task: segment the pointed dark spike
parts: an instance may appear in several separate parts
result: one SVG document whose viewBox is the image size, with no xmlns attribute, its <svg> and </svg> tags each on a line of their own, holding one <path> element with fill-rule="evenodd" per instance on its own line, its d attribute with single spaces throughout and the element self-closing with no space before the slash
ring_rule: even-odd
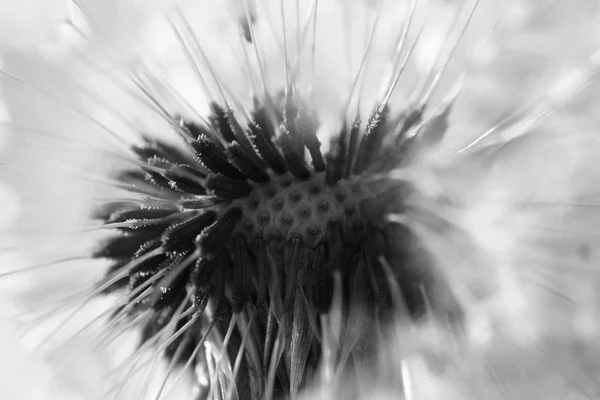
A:
<svg viewBox="0 0 600 400">
<path fill-rule="evenodd" d="M 152 147 L 146 146 L 141 146 L 143 147 L 133 145 L 132 147 L 131 145 L 131 150 L 137 155 L 140 160 L 147 160 L 147 159 L 152 157 L 158 155 L 158 154 L 155 149 L 150 148 Z"/>
<path fill-rule="evenodd" d="M 153 208 L 138 208 L 132 209 L 118 210 L 112 213 L 108 219 L 106 223 L 112 223 L 123 222 L 128 220 L 137 219 L 141 220 L 144 219 L 157 219 L 166 217 L 175 213 L 176 211 L 171 209 Z"/>
<path fill-rule="evenodd" d="M 166 143 L 152 139 L 148 137 L 143 137 L 146 143 L 143 147 L 132 146 L 132 150 L 144 161 L 153 158 L 158 158 L 166 160 L 172 163 L 180 163 L 185 164 L 188 160 L 188 158 L 182 150 L 176 147 Z"/>
<path fill-rule="evenodd" d="M 129 263 L 129 260 L 125 260 L 114 263 L 110 266 L 104 275 L 103 282 L 110 280 L 116 275 L 121 273 L 126 265 Z M 100 292 L 103 294 L 110 294 L 116 291 L 127 287 L 129 280 L 129 276 L 124 276 Z"/>
<path fill-rule="evenodd" d="M 327 263 L 324 243 L 317 246 L 311 269 L 310 298 L 315 307 L 316 311 L 322 313 L 327 312 L 331 304 L 333 293 L 333 280 L 326 268 Z"/>
<path fill-rule="evenodd" d="M 305 250 L 302 246 L 301 239 L 295 237 L 292 241 L 292 245 L 288 268 L 289 268 L 286 272 L 286 276 L 287 278 L 285 286 L 284 306 L 285 312 L 293 312 L 294 300 L 295 300 L 298 283 L 299 270 L 303 267 L 301 265 L 306 258 Z"/>
<path fill-rule="evenodd" d="M 213 206 L 222 202 L 223 200 L 215 196 L 203 196 L 190 199 L 185 199 L 180 201 L 179 204 L 182 208 L 187 209 L 200 209 L 207 208 Z"/>
<path fill-rule="evenodd" d="M 138 157 L 141 160 L 145 161 L 154 157 L 159 157 L 163 158 L 165 155 L 160 152 L 156 147 L 154 142 L 149 142 L 144 146 L 140 147 L 136 146 L 132 146 L 131 149 Z"/>
<path fill-rule="evenodd" d="M 238 143 L 234 142 L 228 148 L 232 163 L 250 179 L 258 183 L 263 183 L 268 182 L 270 178 L 267 172 L 261 166 L 256 163 L 249 157 L 244 149 Z"/>
<path fill-rule="evenodd" d="M 226 142 L 230 143 L 235 140 L 235 136 L 232 128 L 230 124 L 230 119 L 228 113 L 224 108 L 213 102 L 212 101 L 210 105 L 212 113 L 209 118 L 214 127 L 219 133 Z"/>
<path fill-rule="evenodd" d="M 208 287 L 197 287 L 194 293 L 193 300 L 193 304 L 197 311 L 197 313 L 201 314 L 205 311 L 210 295 L 210 291 Z"/>
<path fill-rule="evenodd" d="M 246 41 L 250 44 L 252 44 L 253 43 L 250 28 L 248 21 L 248 20 L 245 16 L 241 16 L 239 20 L 240 25 L 242 33 L 242 35 Z"/>
<path fill-rule="evenodd" d="M 141 183 L 146 182 L 146 176 L 145 172 L 138 170 L 130 170 L 128 171 L 124 171 L 120 172 L 115 175 L 116 180 L 125 184 L 133 185 L 137 185 Z"/>
<path fill-rule="evenodd" d="M 425 106 L 418 108 L 411 108 L 409 112 L 404 114 L 404 115 L 400 120 L 396 129 L 397 134 L 395 139 L 397 144 L 404 140 L 406 135 L 410 129 L 414 127 L 422 121 L 423 114 L 425 110 Z"/>
<path fill-rule="evenodd" d="M 407 165 L 414 159 L 415 151 L 418 147 L 419 141 L 418 135 L 414 135 L 409 137 L 407 136 L 394 145 L 390 147 L 383 157 L 381 159 L 376 167 L 376 171 L 389 171 Z"/>
<path fill-rule="evenodd" d="M 181 172 L 172 169 L 164 174 L 165 178 L 169 179 L 169 184 L 171 188 L 179 192 L 189 194 L 198 195 L 202 195 L 206 194 L 206 191 L 202 184 L 196 180 L 191 178 L 187 175 L 183 175 Z"/>
<path fill-rule="evenodd" d="M 295 120 L 298 114 L 299 109 L 297 103 L 291 98 L 293 97 L 286 92 L 285 101 L 285 105 L 283 109 L 283 122 L 291 137 L 295 145 L 295 139 L 298 139 L 296 134 L 295 125 Z"/>
<path fill-rule="evenodd" d="M 159 238 L 154 237 L 154 238 L 148 240 L 137 249 L 135 253 L 133 258 L 135 259 L 140 257 L 150 252 L 151 251 L 158 249 L 162 243 Z"/>
<path fill-rule="evenodd" d="M 167 159 L 163 157 L 158 156 L 154 156 L 147 159 L 146 163 L 151 166 L 163 169 L 167 169 L 171 168 L 174 164 L 174 163 Z"/>
<path fill-rule="evenodd" d="M 163 293 L 155 299 L 151 304 L 151 308 L 156 311 L 161 310 L 167 307 L 172 307 L 177 308 L 185 298 L 187 294 L 185 289 L 188 281 L 189 273 L 189 267 L 188 270 L 178 275 L 173 282 L 172 282 L 167 286 L 160 286 L 160 281 L 156 289 L 159 290 Z M 185 253 L 171 258 L 166 268 L 173 269 L 177 267 L 190 253 Z"/>
<path fill-rule="evenodd" d="M 157 187 L 171 191 L 173 190 L 169 184 L 169 180 L 164 177 L 160 174 L 156 172 L 152 171 L 148 169 L 142 168 L 146 173 L 145 178 L 146 181 L 152 184 Z"/>
<path fill-rule="evenodd" d="M 219 217 L 215 223 L 203 230 L 201 234 L 196 237 L 196 242 L 199 247 L 204 258 L 213 259 L 218 256 L 226 245 L 233 230 L 242 214 L 242 209 L 238 207 L 230 207 L 223 215 Z"/>
<path fill-rule="evenodd" d="M 305 112 L 300 111 L 294 122 L 299 136 L 302 137 L 304 145 L 308 150 L 311 155 L 314 171 L 320 172 L 325 170 L 325 163 L 320 148 L 321 144 L 316 134 L 317 126 L 312 117 Z"/>
<path fill-rule="evenodd" d="M 340 131 L 339 135 L 331 140 L 331 148 L 327 155 L 326 176 L 326 183 L 329 185 L 333 185 L 342 179 L 347 160 L 347 141 L 349 134 L 348 126 L 344 123 L 344 127 Z"/>
<path fill-rule="evenodd" d="M 284 156 L 287 161 L 290 154 L 295 154 L 299 155 L 304 164 L 304 151 L 305 151 L 303 138 L 298 132 L 296 124 L 296 119 L 298 116 L 299 109 L 297 104 L 292 95 L 286 92 L 285 95 L 285 105 L 283 111 L 283 121 L 282 134 L 280 138 L 280 143 L 284 152 Z M 290 166 L 290 170 L 294 167 Z M 299 157 L 294 157 L 298 159 Z"/>
<path fill-rule="evenodd" d="M 129 271 L 129 281 L 128 286 L 130 291 L 134 290 L 153 276 L 161 270 L 161 268 L 168 259 L 165 254 L 161 254 L 145 260 L 137 265 Z"/>
<path fill-rule="evenodd" d="M 96 251 L 92 253 L 92 258 L 102 258 L 119 260 L 123 260 L 132 258 L 141 245 L 145 243 L 148 240 L 146 235 L 139 235 L 132 234 L 128 235 L 121 235 L 110 238 L 103 242 Z"/>
<path fill-rule="evenodd" d="M 186 134 L 189 139 L 195 140 L 199 135 L 198 133 L 194 133 L 190 127 L 191 123 L 192 124 L 196 125 L 192 122 L 187 122 L 183 117 L 179 115 L 175 115 L 173 119 L 174 119 L 179 129 Z M 202 133 L 210 135 L 210 133 L 208 132 L 202 132 Z"/>
<path fill-rule="evenodd" d="M 220 263 L 220 259 L 210 260 L 203 258 L 199 258 L 196 263 L 191 276 L 192 282 L 196 287 L 208 287 L 211 283 L 215 272 Z"/>
<path fill-rule="evenodd" d="M 271 120 L 265 107 L 260 107 L 255 110 L 252 114 L 252 121 L 253 121 L 252 125 L 256 125 L 258 129 L 260 129 L 267 138 L 269 139 L 274 137 L 276 133 L 276 129 Z"/>
<path fill-rule="evenodd" d="M 283 134 L 280 138 L 280 143 L 283 150 L 284 156 L 290 173 L 299 179 L 306 179 L 310 178 L 311 174 L 304 161 L 304 156 L 295 151 L 291 140 L 290 134 Z"/>
<path fill-rule="evenodd" d="M 210 260 L 203 258 L 199 258 L 192 272 L 191 278 L 192 282 L 196 288 L 193 300 L 193 303 L 199 313 L 203 313 L 209 299 L 210 289 L 214 282 L 215 273 L 221 264 L 219 259 L 214 260 Z"/>
<path fill-rule="evenodd" d="M 206 178 L 206 174 L 189 165 L 181 164 L 172 166 L 164 176 L 171 180 L 170 185 L 177 191 L 199 195 L 207 194 L 203 186 L 202 181 Z"/>
<path fill-rule="evenodd" d="M 206 211 L 206 212 L 191 218 L 185 221 L 171 226 L 165 231 L 161 237 L 162 245 L 163 249 L 167 252 L 177 252 L 186 251 L 194 247 L 194 239 L 204 229 L 215 222 L 216 218 L 216 213 L 213 211 Z"/>
<path fill-rule="evenodd" d="M 249 137 L 246 134 L 241 126 L 233 115 L 231 111 L 228 112 L 229 121 L 235 136 L 235 141 L 230 142 L 230 144 L 236 143 L 242 148 L 245 153 L 245 157 L 260 167 L 265 167 L 264 162 L 257 154 L 254 149 Z"/>
<path fill-rule="evenodd" d="M 247 195 L 252 191 L 252 187 L 248 182 L 232 180 L 221 175 L 215 175 L 207 179 L 204 186 L 208 189 L 210 194 L 213 194 L 221 198 L 228 200 L 233 200 Z"/>
<path fill-rule="evenodd" d="M 353 169 L 353 174 L 358 174 L 362 172 L 375 160 L 379 157 L 379 154 L 383 140 L 388 131 L 386 128 L 387 117 L 389 110 L 387 105 L 381 110 L 378 105 L 373 111 L 368 121 L 365 133 L 359 145 L 355 163 Z"/>
<path fill-rule="evenodd" d="M 169 223 L 166 219 L 130 219 L 122 222 L 131 225 L 126 227 L 119 227 L 118 230 L 128 234 L 132 234 L 140 236 L 147 237 L 151 235 L 159 235 L 168 227 Z"/>
<path fill-rule="evenodd" d="M 116 201 L 112 202 L 101 203 L 99 206 L 94 207 L 94 210 L 92 211 L 91 218 L 95 220 L 100 220 L 104 222 L 116 222 L 111 220 L 112 216 L 120 213 L 138 209 L 138 205 L 131 202 L 125 201 Z"/>
<path fill-rule="evenodd" d="M 350 139 L 348 147 L 347 159 L 344 172 L 343 177 L 347 179 L 351 175 L 355 156 L 356 148 L 358 140 L 358 136 L 360 132 L 360 126 L 361 122 L 357 118 L 353 123 L 350 128 Z"/>
<path fill-rule="evenodd" d="M 288 171 L 283 157 L 268 135 L 266 135 L 259 125 L 255 123 L 251 123 L 249 126 L 250 134 L 250 139 L 257 150 L 259 154 L 268 165 L 271 168 L 278 174 L 282 174 Z"/>
<path fill-rule="evenodd" d="M 233 278 L 232 301 L 232 308 L 234 313 L 240 313 L 244 308 L 250 298 L 251 292 L 251 284 L 250 274 L 252 273 L 253 267 L 250 253 L 247 246 L 246 239 L 242 236 L 238 236 L 235 240 L 235 258 L 233 261 Z"/>
<path fill-rule="evenodd" d="M 210 137 L 215 137 L 215 132 L 211 128 L 198 124 L 194 122 L 190 121 L 181 120 L 180 125 L 184 130 L 189 131 L 191 138 L 195 140 L 203 136 Z"/>
<path fill-rule="evenodd" d="M 199 170 L 195 167 L 190 165 L 184 164 L 177 164 L 172 167 L 171 170 L 177 172 L 182 175 L 188 175 L 190 179 L 195 176 L 199 180 L 206 178 L 207 174 Z"/>
<path fill-rule="evenodd" d="M 449 125 L 448 120 L 454 102 L 449 102 L 444 107 L 444 108 L 422 125 L 420 129 L 416 133 L 415 148 L 411 149 L 413 153 L 422 151 L 423 150 L 434 146 L 440 143 L 444 137 L 447 131 Z"/>
<path fill-rule="evenodd" d="M 241 172 L 228 162 L 227 157 L 223 150 L 209 140 L 206 136 L 202 136 L 196 141 L 190 143 L 196 152 L 196 159 L 209 170 L 217 174 L 221 174 L 231 179 L 238 180 L 245 180 L 247 177 Z"/>
</svg>

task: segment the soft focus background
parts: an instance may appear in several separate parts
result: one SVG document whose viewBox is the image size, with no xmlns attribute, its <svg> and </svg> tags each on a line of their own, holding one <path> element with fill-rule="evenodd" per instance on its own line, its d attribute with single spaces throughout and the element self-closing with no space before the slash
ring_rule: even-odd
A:
<svg viewBox="0 0 600 400">
<path fill-rule="evenodd" d="M 107 174 L 118 160 L 106 150 L 120 146 L 106 131 L 113 130 L 130 142 L 136 129 L 165 135 L 167 125 L 153 112 L 139 104 L 118 72 L 134 70 L 144 64 L 171 84 L 193 106 L 183 113 L 204 112 L 206 96 L 196 82 L 164 16 L 174 3 L 167 1 L 88 0 L 83 2 L 93 21 L 70 2 L 55 0 L 0 1 L 0 69 L 22 81 L 5 76 L 0 77 L 0 225 L 0 273 L 85 254 L 99 232 L 83 232 L 94 204 L 115 194 L 106 183 Z M 591 203 L 599 197 L 595 186 L 600 149 L 597 138 L 600 121 L 596 115 L 600 89 L 594 80 L 600 60 L 600 9 L 596 0 L 513 0 L 501 2 L 483 0 L 432 102 L 437 105 L 463 72 L 468 73 L 465 85 L 453 110 L 450 133 L 443 146 L 446 154 L 463 147 L 504 117 L 520 110 L 527 118 L 522 125 L 493 136 L 489 142 L 503 141 L 522 132 L 522 127 L 552 107 L 553 111 L 543 129 L 554 137 L 565 136 L 566 142 L 535 140 L 521 142 L 513 157 L 493 168 L 475 163 L 444 181 L 446 191 L 465 201 L 471 211 L 464 219 L 482 247 L 500 263 L 510 263 L 512 240 L 520 239 L 528 224 L 537 224 L 543 215 L 562 229 L 569 225 L 574 235 L 564 237 L 566 253 L 574 247 L 587 254 L 586 269 L 596 257 L 595 212 L 572 207 L 555 212 L 518 215 L 509 227 L 499 231 L 498 224 L 516 213 L 489 193 L 537 200 Z M 102 265 L 75 260 L 0 279 L 0 399 L 101 399 L 106 388 L 106 375 L 117 359 L 127 356 L 118 345 L 99 350 L 83 346 L 101 327 L 87 331 L 58 352 L 52 350 L 110 304 L 110 300 L 87 305 L 65 332 L 44 340 L 64 316 L 48 318 L 37 331 L 14 316 L 55 308 L 75 289 L 84 289 L 102 275 Z M 356 73 L 379 2 L 320 0 L 315 93 L 318 107 L 327 119 L 342 103 Z M 241 2 L 181 1 L 182 7 L 228 88 L 244 103 L 250 102 L 248 79 L 245 75 L 237 25 Z M 464 3 L 450 0 L 419 1 L 418 23 L 426 26 L 392 104 L 406 105 L 417 80 L 431 68 L 447 38 L 455 10 Z M 528 289 L 517 287 L 474 311 L 484 314 L 498 312 L 506 332 L 541 329 L 560 330 L 574 321 L 563 318 L 564 304 L 531 300 Z M 367 112 L 377 91 L 376 82 L 408 2 L 382 0 L 378 35 L 373 48 L 362 108 Z M 261 5 L 272 19 L 258 23 L 270 85 L 281 83 L 281 60 L 277 0 Z M 598 329 L 594 320 L 598 309 L 591 279 L 580 275 L 561 290 L 578 299 L 581 329 L 594 339 Z M 529 322 L 513 303 L 521 301 L 545 321 Z M 455 280 L 477 280 L 478 271 L 457 270 Z M 492 330 L 483 314 L 478 338 L 485 337 Z M 534 255 L 530 264 L 551 265 Z M 544 378 L 552 391 L 553 375 Z M 293 9 L 290 5 L 290 25 L 294 24 Z M 576 268 L 571 258 L 564 268 Z M 63 363 L 64 354 L 76 354 Z M 457 254 L 452 263 L 462 263 Z"/>
</svg>

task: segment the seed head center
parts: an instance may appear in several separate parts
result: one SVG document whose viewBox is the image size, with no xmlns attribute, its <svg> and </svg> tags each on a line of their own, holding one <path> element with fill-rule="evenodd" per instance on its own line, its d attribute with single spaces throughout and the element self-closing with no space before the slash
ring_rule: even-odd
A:
<svg viewBox="0 0 600 400">
<path fill-rule="evenodd" d="M 340 180 L 334 185 L 328 185 L 325 181 L 325 173 L 318 173 L 305 180 L 300 180 L 289 174 L 274 176 L 268 183 L 257 185 L 247 198 L 235 200 L 232 205 L 243 208 L 243 216 L 237 228 L 249 241 L 258 237 L 271 240 L 288 240 L 299 237 L 306 243 L 318 243 L 325 233 L 330 222 L 340 222 L 345 236 L 354 237 L 363 230 L 365 224 L 360 214 L 360 203 L 366 196 L 364 188 L 358 181 Z"/>
</svg>

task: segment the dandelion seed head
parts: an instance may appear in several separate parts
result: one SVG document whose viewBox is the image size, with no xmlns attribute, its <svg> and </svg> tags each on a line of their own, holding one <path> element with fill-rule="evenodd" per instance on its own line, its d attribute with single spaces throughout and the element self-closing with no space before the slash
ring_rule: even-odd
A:
<svg viewBox="0 0 600 400">
<path fill-rule="evenodd" d="M 91 212 L 105 237 L 93 239 L 95 257 L 110 265 L 108 273 L 98 279 L 117 328 L 132 321 L 141 333 L 131 360 L 124 349 L 119 358 L 138 366 L 143 350 L 164 346 L 165 363 L 190 364 L 197 395 L 233 389 L 240 398 L 307 391 L 304 397 L 393 398 L 401 393 L 407 398 L 462 398 L 466 381 L 474 381 L 472 392 L 494 399 L 499 385 L 482 371 L 496 368 L 507 381 L 519 375 L 502 363 L 511 357 L 528 369 L 544 363 L 534 348 L 547 350 L 549 340 L 595 336 L 594 307 L 571 307 L 593 298 L 593 284 L 576 286 L 582 275 L 560 281 L 546 270 L 566 264 L 588 267 L 593 259 L 564 236 L 549 237 L 549 230 L 590 226 L 572 215 L 574 210 L 529 206 L 537 201 L 556 203 L 582 200 L 593 164 L 596 142 L 562 116 L 541 129 L 529 129 L 546 106 L 569 107 L 594 64 L 573 70 L 567 60 L 555 68 L 547 59 L 549 42 L 530 26 L 556 23 L 553 12 L 536 13 L 525 3 L 515 1 L 502 28 L 522 29 L 523 40 L 498 39 L 491 28 L 495 6 L 490 4 L 471 24 L 446 70 L 446 77 L 421 111 L 413 101 L 424 76 L 435 70 L 444 45 L 452 41 L 453 3 L 419 8 L 407 44 L 412 43 L 422 22 L 426 26 L 388 103 L 381 103 L 381 84 L 409 5 L 392 2 L 319 2 L 319 31 L 326 25 L 326 34 L 317 34 L 314 62 L 309 47 L 297 51 L 304 27 L 310 44 L 310 24 L 296 17 L 295 4 L 285 4 L 283 25 L 279 3 L 237 2 L 221 6 L 183 2 L 178 13 L 166 2 L 88 5 L 93 22 L 80 10 L 70 11 L 65 47 L 53 57 L 67 57 L 68 71 L 94 95 L 109 102 L 92 101 L 75 86 L 64 89 L 95 126 L 63 125 L 73 138 L 83 131 L 98 148 L 110 142 L 118 152 L 99 152 L 93 160 L 76 160 L 76 165 L 88 178 L 96 171 L 114 187 L 103 189 L 98 208 L 85 199 L 86 185 L 55 179 L 67 193 L 82 192 L 81 205 L 66 212 L 60 223 L 75 225 Z M 550 91 L 548 98 L 530 97 L 539 106 L 465 151 L 464 139 L 484 133 L 502 103 L 511 112 L 521 92 Z M 463 70 L 478 83 L 452 90 Z M 546 137 L 575 130 L 582 133 L 580 141 L 570 134 L 561 142 Z M 65 269 L 60 279 L 63 285 L 81 282 Z M 556 69 L 567 71 L 554 86 L 547 77 Z M 310 4 L 302 4 L 300 17 L 310 16 Z M 353 130 L 358 133 L 352 156 L 349 149 Z M 368 63 L 363 76 L 358 72 L 363 56 Z M 568 47 L 571 36 L 551 46 Z M 367 50 L 372 27 L 376 27 L 371 49 Z M 67 146 L 57 155 L 77 153 Z M 548 159 L 561 159 L 560 165 L 549 166 Z M 136 373 L 121 373 L 123 381 Z M 535 52 L 529 43 L 541 44 Z"/>
</svg>

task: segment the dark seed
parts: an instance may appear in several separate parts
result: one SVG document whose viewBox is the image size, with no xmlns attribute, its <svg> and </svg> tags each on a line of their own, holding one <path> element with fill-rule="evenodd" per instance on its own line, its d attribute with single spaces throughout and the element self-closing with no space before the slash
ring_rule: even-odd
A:
<svg viewBox="0 0 600 400">
<path fill-rule="evenodd" d="M 212 282 L 214 274 L 219 264 L 218 260 L 209 260 L 201 257 L 196 263 L 191 275 L 191 280 L 196 288 L 193 300 L 194 305 L 198 312 L 202 313 L 206 306 L 209 298 L 210 286 Z"/>
<path fill-rule="evenodd" d="M 190 135 L 192 139 L 196 140 L 203 136 L 216 138 L 217 133 L 211 128 L 206 126 L 200 125 L 194 122 L 181 120 L 179 125 L 185 130 L 189 131 Z"/>
<path fill-rule="evenodd" d="M 125 221 L 135 219 L 157 219 L 166 217 L 174 213 L 174 210 L 157 208 L 138 208 L 140 207 L 134 209 L 118 210 L 110 214 L 110 216 L 107 221 L 107 223 L 125 222 Z"/>
<path fill-rule="evenodd" d="M 347 162 L 348 155 L 347 153 L 348 141 L 350 133 L 347 125 L 345 122 L 344 125 L 338 136 L 332 139 L 330 149 L 326 157 L 327 161 L 326 170 L 326 183 L 329 185 L 333 185 L 337 182 L 342 179 L 344 173 L 344 169 Z"/>
<path fill-rule="evenodd" d="M 148 169 L 144 169 L 146 173 L 145 176 L 145 180 L 153 185 L 162 189 L 173 190 L 170 185 L 170 183 L 168 179 L 164 177 L 160 174 L 154 171 L 152 171 Z"/>
<path fill-rule="evenodd" d="M 266 135 L 260 127 L 254 123 L 249 124 L 250 134 L 250 139 L 260 155 L 274 171 L 278 174 L 282 174 L 288 171 L 284 158 L 271 140 L 270 136 Z"/>
<path fill-rule="evenodd" d="M 241 18 L 240 16 L 240 25 L 244 39 L 249 43 L 251 44 L 252 42 L 252 37 L 250 27 L 248 21 L 246 17 L 242 16 Z"/>
<path fill-rule="evenodd" d="M 176 172 L 172 171 L 167 171 L 165 174 L 165 178 L 169 179 L 169 184 L 171 188 L 178 191 L 178 192 L 196 195 L 202 195 L 206 194 L 205 188 L 202 185 L 202 184 L 186 176 L 182 176 Z"/>
<path fill-rule="evenodd" d="M 394 131 L 398 133 L 395 139 L 395 144 L 399 144 L 404 139 L 407 132 L 412 128 L 421 122 L 423 115 L 424 110 L 424 106 L 417 108 L 412 108 L 408 113 L 404 113 L 400 119 L 398 126 Z"/>
<path fill-rule="evenodd" d="M 235 136 L 230 123 L 228 114 L 222 107 L 212 101 L 210 105 L 212 113 L 209 118 L 215 129 L 217 130 L 224 140 L 230 143 L 235 140 Z"/>
<path fill-rule="evenodd" d="M 289 133 L 281 136 L 280 135 L 281 143 L 285 159 L 290 172 L 298 179 L 308 179 L 311 175 L 304 161 L 303 152 L 301 155 L 294 147 L 292 141 L 291 135 Z"/>
<path fill-rule="evenodd" d="M 165 160 L 169 160 L 170 163 L 174 163 L 185 164 L 188 160 L 188 158 L 184 152 L 178 148 L 169 144 L 146 137 L 142 137 L 146 143 L 143 147 L 132 146 L 132 150 L 138 155 L 140 159 L 145 161 L 156 157 Z"/>
<path fill-rule="evenodd" d="M 160 254 L 145 260 L 138 264 L 130 270 L 129 275 L 129 290 L 133 291 L 134 290 L 153 276 L 161 270 L 161 269 L 169 259 L 166 254 Z"/>
<path fill-rule="evenodd" d="M 132 258 L 138 248 L 148 240 L 148 236 L 144 235 L 139 235 L 132 234 L 128 235 L 124 235 L 116 236 L 105 241 L 91 256 L 95 258 L 103 258 L 121 260 Z"/>
<path fill-rule="evenodd" d="M 201 209 L 213 206 L 222 202 L 222 200 L 215 196 L 202 196 L 191 199 L 184 199 L 179 202 L 180 206 L 185 209 Z"/>
<path fill-rule="evenodd" d="M 221 174 L 233 180 L 244 180 L 248 177 L 228 162 L 225 152 L 203 135 L 196 141 L 190 143 L 196 152 L 196 159 L 211 171 L 217 174 Z"/>
<path fill-rule="evenodd" d="M 143 219 L 135 220 L 131 219 L 131 220 L 124 221 L 124 223 L 130 225 L 126 227 L 121 227 L 117 229 L 127 233 L 131 233 L 139 235 L 142 235 L 146 237 L 150 235 L 159 235 L 168 227 L 169 223 L 164 219 Z"/>
<path fill-rule="evenodd" d="M 204 229 L 215 222 L 216 214 L 214 211 L 208 211 L 178 224 L 170 226 L 164 233 L 161 238 L 165 251 L 172 252 L 187 250 L 193 247 L 195 237 Z"/>
<path fill-rule="evenodd" d="M 362 172 L 378 157 L 384 137 L 388 131 L 385 127 L 389 110 L 387 105 L 382 109 L 378 106 L 373 110 L 366 127 L 364 135 L 359 146 L 356 159 L 353 170 L 354 175 Z"/>
<path fill-rule="evenodd" d="M 300 110 L 295 120 L 295 124 L 297 132 L 303 139 L 304 144 L 311 154 L 314 171 L 320 172 L 325 170 L 325 163 L 320 148 L 321 144 L 316 135 L 316 125 L 314 121 L 307 113 Z"/>
<path fill-rule="evenodd" d="M 252 160 L 248 156 L 238 143 L 234 142 L 229 146 L 229 151 L 233 164 L 249 178 L 255 182 L 260 183 L 269 182 L 270 177 L 266 171 Z"/>
<path fill-rule="evenodd" d="M 157 293 L 163 293 L 152 302 L 151 307 L 156 311 L 164 309 L 167 307 L 177 307 L 184 299 L 187 294 L 185 288 L 186 287 L 189 275 L 189 270 L 180 274 L 167 286 L 163 286 L 157 285 Z M 182 262 L 185 257 L 189 255 L 189 253 L 184 253 L 171 258 L 167 266 L 162 268 L 170 269 L 174 268 Z"/>
<path fill-rule="evenodd" d="M 202 252 L 202 257 L 213 259 L 218 256 L 225 246 L 238 221 L 242 214 L 242 209 L 237 207 L 231 207 L 223 215 L 218 218 L 216 222 L 203 230 L 196 239 L 196 241 Z"/>
<path fill-rule="evenodd" d="M 216 175 L 208 178 L 205 184 L 206 188 L 210 190 L 215 195 L 224 199 L 233 200 L 248 195 L 252 191 L 252 187 L 246 182 L 233 180 L 220 175 Z"/>
</svg>

